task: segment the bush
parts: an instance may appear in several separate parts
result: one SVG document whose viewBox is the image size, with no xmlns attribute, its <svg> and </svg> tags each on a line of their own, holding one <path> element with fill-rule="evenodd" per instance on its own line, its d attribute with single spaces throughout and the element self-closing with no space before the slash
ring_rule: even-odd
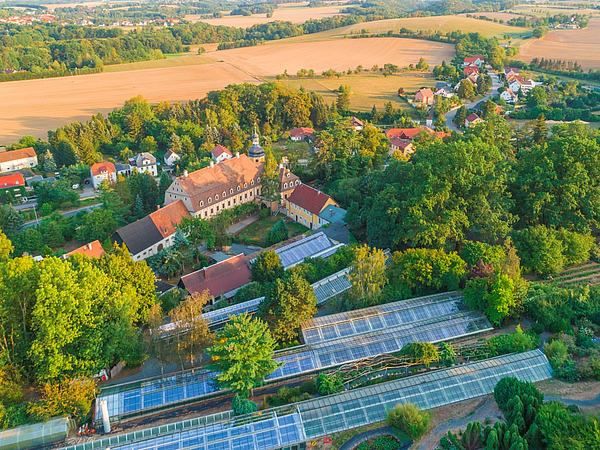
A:
<svg viewBox="0 0 600 450">
<path fill-rule="evenodd" d="M 48 383 L 44 386 L 43 391 L 44 396 L 41 401 L 31 405 L 28 412 L 32 418 L 38 421 L 45 421 L 57 416 L 70 415 L 79 423 L 87 422 L 95 392 L 95 381 L 86 379 L 76 379 L 71 381 L 65 381 L 58 383 Z"/>
<path fill-rule="evenodd" d="M 554 367 L 554 376 L 559 379 L 572 383 L 579 380 L 580 378 L 579 370 L 576 362 L 569 358 L 564 362 L 562 366 Z"/>
<path fill-rule="evenodd" d="M 330 375 L 322 373 L 317 376 L 316 382 L 316 390 L 319 395 L 328 395 L 336 393 L 342 391 L 344 386 L 343 381 L 338 374 Z"/>
<path fill-rule="evenodd" d="M 266 219 L 270 214 L 270 210 L 267 208 L 263 208 L 265 209 L 261 209 L 259 213 L 259 217 L 262 219 Z"/>
<path fill-rule="evenodd" d="M 494 336 L 488 340 L 487 344 L 490 351 L 490 356 L 498 356 L 510 353 L 515 353 L 528 351 L 539 347 L 540 343 L 539 337 L 532 332 L 523 332 L 518 329 L 517 332 L 502 335 Z"/>
<path fill-rule="evenodd" d="M 252 413 L 258 410 L 256 403 L 242 397 L 237 393 L 232 400 L 232 409 L 235 415 L 242 415 Z"/>
<path fill-rule="evenodd" d="M 317 393 L 316 383 L 316 379 L 312 379 L 304 381 L 300 387 L 300 390 L 302 393 L 306 393 L 310 395 L 316 395 Z"/>
<path fill-rule="evenodd" d="M 403 405 L 398 405 L 387 413 L 386 421 L 389 426 L 395 427 L 408 434 L 413 439 L 418 439 L 425 434 L 428 428 L 430 419 L 430 414 L 427 412 L 422 410 L 413 404 L 408 403 Z"/>
<path fill-rule="evenodd" d="M 563 244 L 563 256 L 564 254 L 566 264 L 577 264 L 589 259 L 590 255 L 590 251 L 594 245 L 594 237 L 590 235 L 582 234 L 561 229 L 559 232 L 559 238 Z"/>
<path fill-rule="evenodd" d="M 514 396 L 519 395 L 519 396 L 528 395 L 537 398 L 540 404 L 543 403 L 543 394 L 539 391 L 535 385 L 530 382 L 523 382 L 513 377 L 504 377 L 496 385 L 494 389 L 494 398 L 499 408 L 506 412 L 507 404 Z"/>
<path fill-rule="evenodd" d="M 553 368 L 556 368 L 562 366 L 568 358 L 569 356 L 567 345 L 565 345 L 561 340 L 555 340 L 545 346 L 544 351 L 550 362 Z"/>
</svg>

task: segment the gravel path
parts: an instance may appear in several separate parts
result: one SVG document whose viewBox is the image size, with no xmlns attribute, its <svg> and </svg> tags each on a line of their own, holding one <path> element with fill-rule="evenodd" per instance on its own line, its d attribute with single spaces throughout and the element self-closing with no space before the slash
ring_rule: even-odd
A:
<svg viewBox="0 0 600 450">
<path fill-rule="evenodd" d="M 465 428 L 469 422 L 478 421 L 483 424 L 486 417 L 488 417 L 492 420 L 492 424 L 498 420 L 498 415 L 501 414 L 494 400 L 493 396 L 486 396 L 477 406 L 474 413 L 465 417 L 448 421 L 437 426 L 419 443 L 418 450 L 433 450 L 438 448 L 440 440 L 443 436 L 447 435 L 448 431 L 455 430 L 459 428 Z"/>
</svg>

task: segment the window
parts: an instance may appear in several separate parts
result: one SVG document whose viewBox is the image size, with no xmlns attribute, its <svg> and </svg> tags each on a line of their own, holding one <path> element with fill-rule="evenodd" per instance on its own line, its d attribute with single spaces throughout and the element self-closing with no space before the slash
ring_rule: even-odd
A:
<svg viewBox="0 0 600 450">
<path fill-rule="evenodd" d="M 260 182 L 261 180 L 261 179 L 259 176 L 257 179 L 257 182 Z"/>
<path fill-rule="evenodd" d="M 231 206 L 231 202 L 230 199 L 227 203 L 227 206 L 230 207 Z M 235 202 L 235 199 L 234 200 Z"/>
<path fill-rule="evenodd" d="M 246 193 L 244 197 L 245 197 L 246 200 L 248 198 L 248 194 Z"/>
<path fill-rule="evenodd" d="M 216 206 L 216 210 L 218 213 L 219 209 L 219 205 Z"/>
<path fill-rule="evenodd" d="M 295 183 L 296 185 L 300 184 L 300 181 L 298 180 L 297 179 Z"/>
<path fill-rule="evenodd" d="M 251 184 L 253 187 L 254 183 L 254 180 L 251 180 Z"/>
<path fill-rule="evenodd" d="M 200 201 L 200 205 L 202 208 L 203 204 L 203 201 Z"/>
<path fill-rule="evenodd" d="M 230 189 L 230 194 L 233 194 L 233 188 Z"/>
<path fill-rule="evenodd" d="M 253 194 L 251 190 L 250 192 L 250 197 L 252 197 L 252 193 Z"/>
<path fill-rule="evenodd" d="M 284 188 L 287 188 L 287 183 L 284 183 Z"/>
<path fill-rule="evenodd" d="M 290 173 L 288 172 L 286 175 L 287 179 L 288 178 L 290 177 Z"/>
<path fill-rule="evenodd" d="M 240 189 L 240 186 L 237 186 L 237 190 L 239 193 Z"/>
<path fill-rule="evenodd" d="M 223 190 L 222 197 L 226 197 L 226 192 L 224 191 Z"/>
<path fill-rule="evenodd" d="M 215 196 L 215 200 L 218 200 L 219 199 L 219 195 L 217 193 Z"/>
<path fill-rule="evenodd" d="M 246 184 L 245 182 L 243 187 L 246 188 L 247 188 L 247 182 Z"/>
<path fill-rule="evenodd" d="M 214 209 L 212 207 L 210 213 L 213 214 L 214 213 Z"/>
<path fill-rule="evenodd" d="M 233 203 L 235 206 L 236 202 L 236 198 L 233 199 Z"/>
<path fill-rule="evenodd" d="M 209 204 L 210 202 L 211 204 L 212 200 L 209 196 L 208 201 Z"/>
</svg>

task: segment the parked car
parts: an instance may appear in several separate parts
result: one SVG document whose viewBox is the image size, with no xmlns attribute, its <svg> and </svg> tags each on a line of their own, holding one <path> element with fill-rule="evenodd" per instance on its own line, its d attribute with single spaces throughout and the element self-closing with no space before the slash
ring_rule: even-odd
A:
<svg viewBox="0 0 600 450">
<path fill-rule="evenodd" d="M 78 189 L 80 185 L 77 183 L 72 185 L 72 189 L 74 190 Z"/>
</svg>

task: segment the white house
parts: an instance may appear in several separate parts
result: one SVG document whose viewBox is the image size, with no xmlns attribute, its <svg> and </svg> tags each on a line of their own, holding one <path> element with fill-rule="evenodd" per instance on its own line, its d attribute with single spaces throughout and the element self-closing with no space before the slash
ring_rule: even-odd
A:
<svg viewBox="0 0 600 450">
<path fill-rule="evenodd" d="M 173 245 L 177 228 L 183 217 L 191 216 L 182 201 L 177 201 L 154 212 L 149 215 L 118 230 L 112 235 L 111 240 L 120 245 L 125 244 L 131 255 L 134 261 L 143 260 L 151 256 L 155 255 L 163 249 Z"/>
<path fill-rule="evenodd" d="M 465 126 L 468 127 L 469 127 L 473 124 L 477 124 L 485 122 L 477 115 L 478 114 L 472 113 L 465 119 Z"/>
<path fill-rule="evenodd" d="M 93 164 L 90 168 L 91 178 L 93 186 L 96 190 L 102 183 L 102 182 L 107 181 L 110 183 L 116 183 L 117 179 L 117 172 L 114 164 L 110 162 L 101 162 Z"/>
<path fill-rule="evenodd" d="M 518 96 L 509 88 L 504 91 L 500 94 L 500 97 L 508 103 L 514 103 L 518 100 Z"/>
<path fill-rule="evenodd" d="M 531 79 L 527 79 L 527 80 L 520 76 L 514 76 L 509 79 L 507 83 L 509 88 L 516 94 L 520 89 L 525 94 L 536 86 L 535 82 Z"/>
<path fill-rule="evenodd" d="M 4 151 L 0 152 L 0 172 L 7 172 L 14 171 L 26 168 L 30 168 L 38 165 L 38 160 L 36 151 L 31 147 L 9 151 Z"/>
<path fill-rule="evenodd" d="M 135 169 L 139 173 L 149 172 L 148 173 L 155 177 L 157 176 L 157 162 L 155 157 L 151 154 L 147 152 L 142 152 L 129 159 L 129 162 L 133 169 Z"/>
<path fill-rule="evenodd" d="M 171 166 L 177 161 L 181 159 L 181 157 L 177 154 L 176 153 L 171 151 L 172 150 L 169 150 L 165 153 L 164 157 L 164 161 L 167 166 Z"/>
<path fill-rule="evenodd" d="M 211 152 L 211 155 L 217 164 L 225 160 L 230 159 L 233 157 L 233 156 L 230 150 L 225 147 L 221 145 L 217 145 Z"/>
</svg>

